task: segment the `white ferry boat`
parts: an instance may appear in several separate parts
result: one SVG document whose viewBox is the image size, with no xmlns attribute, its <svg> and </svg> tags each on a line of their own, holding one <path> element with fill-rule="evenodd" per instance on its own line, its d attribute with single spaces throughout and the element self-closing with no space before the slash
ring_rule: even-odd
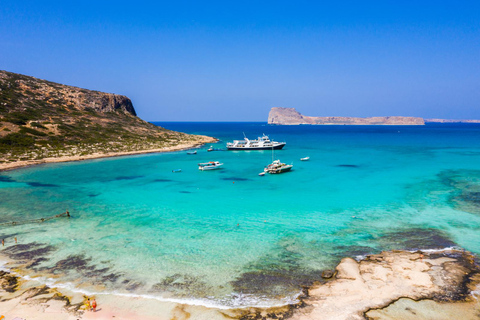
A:
<svg viewBox="0 0 480 320">
<path fill-rule="evenodd" d="M 282 149 L 286 144 L 286 142 L 281 142 L 271 141 L 267 135 L 263 134 L 263 136 L 259 137 L 255 140 L 250 140 L 245 137 L 244 140 L 235 140 L 232 142 L 227 142 L 226 146 L 228 150 L 275 150 Z"/>
<path fill-rule="evenodd" d="M 199 170 L 205 171 L 207 170 L 211 170 L 220 169 L 223 165 L 224 164 L 217 161 L 211 161 L 209 162 L 203 163 L 199 163 L 198 166 L 199 166 Z"/>
</svg>

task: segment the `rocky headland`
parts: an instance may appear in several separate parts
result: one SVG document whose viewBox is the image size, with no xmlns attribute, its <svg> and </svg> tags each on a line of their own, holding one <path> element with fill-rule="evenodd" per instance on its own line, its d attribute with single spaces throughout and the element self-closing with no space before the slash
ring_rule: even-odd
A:
<svg viewBox="0 0 480 320">
<path fill-rule="evenodd" d="M 370 117 L 366 118 L 350 117 L 319 117 L 305 116 L 300 113 L 294 108 L 272 107 L 269 113 L 268 120 L 268 124 L 281 125 L 425 125 L 423 118 L 413 117 L 392 116 L 390 117 Z"/>
<path fill-rule="evenodd" d="M 21 166 L 46 162 L 67 161 L 139 153 L 177 150 L 215 141 L 213 138 L 170 131 L 147 122 L 138 117 L 130 99 L 125 96 L 84 89 L 43 80 L 32 77 L 0 70 L 0 170 Z"/>
</svg>

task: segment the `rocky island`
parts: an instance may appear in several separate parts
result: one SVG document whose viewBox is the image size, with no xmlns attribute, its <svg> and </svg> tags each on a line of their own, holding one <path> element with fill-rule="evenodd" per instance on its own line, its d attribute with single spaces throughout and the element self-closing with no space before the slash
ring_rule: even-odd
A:
<svg viewBox="0 0 480 320">
<path fill-rule="evenodd" d="M 147 122 L 138 117 L 130 99 L 121 95 L 99 92 L 56 83 L 10 72 L 0 70 L 0 170 L 38 163 L 78 160 L 129 154 L 178 150 L 216 141 L 213 138 L 170 131 Z"/>
<path fill-rule="evenodd" d="M 423 118 L 415 117 L 389 116 L 391 117 L 371 117 L 367 118 L 349 117 L 319 117 L 305 116 L 300 113 L 294 108 L 273 107 L 270 111 L 268 118 L 268 124 L 281 125 L 358 125 L 424 125 L 425 123 Z"/>
</svg>

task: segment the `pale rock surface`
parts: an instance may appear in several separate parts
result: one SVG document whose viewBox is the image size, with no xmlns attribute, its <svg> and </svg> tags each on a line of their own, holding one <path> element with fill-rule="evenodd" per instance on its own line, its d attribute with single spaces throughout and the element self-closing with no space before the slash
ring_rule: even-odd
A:
<svg viewBox="0 0 480 320">
<path fill-rule="evenodd" d="M 433 259 L 424 257 L 420 253 L 402 252 L 387 252 L 377 255 L 370 256 L 366 259 L 358 262 L 350 258 L 344 258 L 337 267 L 338 274 L 336 278 L 309 291 L 309 297 L 304 301 L 307 306 L 295 313 L 291 320 L 303 320 L 307 319 L 324 320 L 345 320 L 364 319 L 364 313 L 371 309 L 382 308 L 403 297 L 414 299 L 431 298 L 435 296 L 448 296 L 453 294 L 448 291 L 459 287 L 463 282 L 468 271 L 455 259 L 445 257 Z"/>
</svg>

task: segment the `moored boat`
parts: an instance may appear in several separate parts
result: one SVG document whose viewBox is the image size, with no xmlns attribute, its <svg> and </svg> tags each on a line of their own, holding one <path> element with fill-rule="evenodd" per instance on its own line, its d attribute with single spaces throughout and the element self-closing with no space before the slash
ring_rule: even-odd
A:
<svg viewBox="0 0 480 320">
<path fill-rule="evenodd" d="M 303 161 L 307 161 L 311 158 L 307 156 L 307 157 L 302 158 L 299 160 Z"/>
<path fill-rule="evenodd" d="M 203 163 L 199 163 L 198 166 L 199 166 L 199 170 L 205 171 L 208 170 L 213 170 L 221 168 L 223 165 L 224 164 L 217 161 L 211 161 L 209 162 Z"/>
<path fill-rule="evenodd" d="M 232 142 L 227 142 L 226 146 L 228 150 L 275 150 L 282 149 L 286 144 L 286 142 L 282 142 L 272 141 L 267 135 L 263 134 L 263 136 L 258 138 L 254 140 L 250 140 L 245 136 L 243 140 L 235 140 Z"/>
<path fill-rule="evenodd" d="M 197 154 L 197 151 L 196 150 L 194 151 L 187 152 L 188 155 L 193 155 Z"/>
<path fill-rule="evenodd" d="M 291 170 L 293 166 L 293 164 L 287 164 L 283 163 L 279 160 L 274 160 L 273 162 L 266 167 L 265 166 L 264 172 L 271 173 L 269 174 L 274 174 L 283 173 Z"/>
</svg>

